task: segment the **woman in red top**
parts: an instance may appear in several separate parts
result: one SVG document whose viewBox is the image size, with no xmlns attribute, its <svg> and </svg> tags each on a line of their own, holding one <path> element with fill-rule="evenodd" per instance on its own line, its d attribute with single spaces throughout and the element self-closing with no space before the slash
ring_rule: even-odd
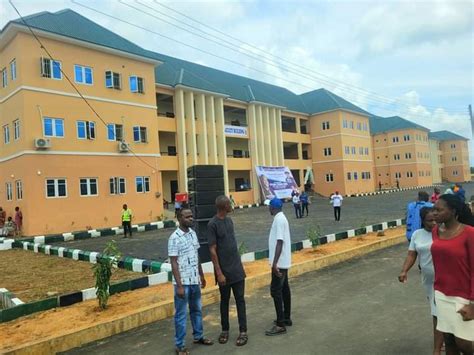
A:
<svg viewBox="0 0 474 355">
<path fill-rule="evenodd" d="M 433 194 L 431 196 L 431 201 L 433 204 L 437 202 L 441 194 L 440 188 L 436 187 L 435 186 Z"/>
<path fill-rule="evenodd" d="M 436 203 L 434 209 L 434 217 L 438 225 L 433 230 L 433 243 L 431 249 L 435 273 L 434 287 L 435 291 L 435 298 L 438 314 L 438 322 L 437 329 L 444 333 L 447 354 L 472 354 L 474 349 L 474 236 L 474 218 L 469 208 L 457 196 L 444 194 Z"/>
</svg>

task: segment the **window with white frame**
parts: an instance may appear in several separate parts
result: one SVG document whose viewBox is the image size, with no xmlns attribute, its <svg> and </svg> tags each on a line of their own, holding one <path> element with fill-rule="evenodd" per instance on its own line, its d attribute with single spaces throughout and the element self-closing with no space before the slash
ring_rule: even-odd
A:
<svg viewBox="0 0 474 355">
<path fill-rule="evenodd" d="M 324 156 L 330 156 L 332 155 L 332 151 L 330 147 L 326 148 L 324 148 Z"/>
<path fill-rule="evenodd" d="M 451 149 L 455 149 L 456 148 L 456 144 L 452 144 L 450 145 Z"/>
<path fill-rule="evenodd" d="M 6 185 L 6 197 L 7 201 L 12 201 L 13 199 L 13 189 L 12 184 L 11 182 L 7 182 Z"/>
<path fill-rule="evenodd" d="M 408 172 L 406 172 L 406 177 L 409 178 L 413 177 L 413 173 L 410 171 Z"/>
<path fill-rule="evenodd" d="M 407 134 L 403 136 L 404 141 L 410 141 L 410 135 Z"/>
<path fill-rule="evenodd" d="M 452 156 L 451 161 L 453 162 L 457 161 L 457 157 L 456 156 Z"/>
<path fill-rule="evenodd" d="M 51 179 L 46 179 L 46 196 L 49 198 L 60 198 L 67 197 L 67 184 L 66 179 L 62 178 L 53 178 Z"/>
<path fill-rule="evenodd" d="M 125 194 L 126 192 L 126 181 L 124 177 L 111 177 L 109 181 L 110 190 L 110 194 L 116 195 L 119 194 Z"/>
<path fill-rule="evenodd" d="M 136 192 L 139 193 L 145 193 L 150 191 L 150 177 L 140 176 L 135 178 L 136 188 Z"/>
<path fill-rule="evenodd" d="M 45 137 L 64 137 L 64 121 L 65 120 L 57 118 L 45 117 L 43 119 L 43 133 Z"/>
<path fill-rule="evenodd" d="M 343 121 L 343 128 L 348 128 L 348 122 L 345 118 Z"/>
<path fill-rule="evenodd" d="M 11 79 L 12 81 L 16 80 L 17 76 L 16 67 L 16 59 L 13 59 L 10 63 L 10 71 Z"/>
<path fill-rule="evenodd" d="M 8 124 L 3 126 L 3 130 L 4 142 L 5 144 L 9 144 L 10 142 L 10 131 L 9 126 Z"/>
<path fill-rule="evenodd" d="M 352 175 L 351 172 L 347 172 L 347 180 L 351 180 L 352 179 Z"/>
<path fill-rule="evenodd" d="M 327 182 L 333 182 L 334 180 L 334 178 L 333 173 L 329 173 L 325 175 L 326 181 Z"/>
<path fill-rule="evenodd" d="M 345 146 L 345 154 L 350 154 L 350 147 L 349 146 Z"/>
<path fill-rule="evenodd" d="M 364 153 L 364 148 L 363 147 L 359 147 L 359 155 L 363 155 Z"/>
<path fill-rule="evenodd" d="M 349 127 L 350 129 L 354 129 L 354 121 L 350 121 L 349 123 Z"/>
<path fill-rule="evenodd" d="M 45 78 L 50 78 L 60 80 L 62 79 L 61 64 L 61 62 L 56 60 L 52 60 L 48 58 L 43 57 L 40 59 L 41 69 L 41 76 Z"/>
<path fill-rule="evenodd" d="M 96 178 L 80 178 L 80 195 L 83 196 L 97 196 L 98 194 L 98 179 Z"/>
<path fill-rule="evenodd" d="M 87 139 L 91 140 L 95 139 L 95 122 L 91 121 L 77 121 L 77 135 L 78 139 Z"/>
<path fill-rule="evenodd" d="M 16 196 L 17 200 L 22 200 L 23 198 L 23 190 L 22 181 L 20 180 L 16 180 L 15 184 L 16 186 Z"/>
<path fill-rule="evenodd" d="M 453 170 L 452 175 L 454 176 L 458 176 L 458 171 L 457 170 Z"/>
<path fill-rule="evenodd" d="M 105 84 L 107 88 L 117 89 L 120 90 L 121 88 L 121 74 L 119 73 L 114 72 L 110 71 L 106 71 L 105 74 Z"/>
<path fill-rule="evenodd" d="M 14 136 L 14 140 L 18 140 L 20 137 L 20 121 L 21 120 L 17 119 L 13 121 Z"/>
<path fill-rule="evenodd" d="M 77 83 L 89 85 L 93 85 L 93 69 L 89 67 L 80 65 L 74 65 L 74 69 L 75 81 Z"/>
<path fill-rule="evenodd" d="M 362 130 L 362 123 L 361 122 L 357 122 L 356 126 L 358 130 Z"/>
<path fill-rule="evenodd" d="M 405 153 L 405 159 L 411 159 L 412 155 L 411 157 L 411 153 Z"/>
<path fill-rule="evenodd" d="M 395 178 L 399 179 L 400 177 L 401 179 L 401 173 L 400 172 L 396 172 L 395 174 Z"/>
<path fill-rule="evenodd" d="M 124 136 L 123 135 L 123 125 L 121 124 L 108 124 L 107 126 L 107 130 L 108 140 L 111 141 L 119 141 L 123 140 Z"/>
<path fill-rule="evenodd" d="M 364 131 L 368 131 L 368 125 L 365 121 L 363 124 L 363 129 Z"/>
<path fill-rule="evenodd" d="M 365 148 L 364 149 L 365 155 L 367 155 L 368 157 L 369 153 L 369 148 L 367 147 Z"/>
<path fill-rule="evenodd" d="M 358 180 L 358 173 L 357 172 L 353 172 L 353 178 L 354 180 Z"/>
<path fill-rule="evenodd" d="M 134 142 L 138 142 L 145 143 L 147 142 L 147 127 L 135 126 L 133 128 L 133 132 Z"/>
<path fill-rule="evenodd" d="M 329 130 L 330 128 L 330 123 L 329 121 L 325 121 L 323 122 L 322 123 L 322 130 Z"/>
<path fill-rule="evenodd" d="M 392 137 L 392 142 L 394 143 L 398 143 L 399 141 L 399 140 L 398 136 L 394 136 L 396 137 Z"/>
<path fill-rule="evenodd" d="M 134 76 L 130 76 L 129 79 L 130 89 L 132 93 L 144 93 L 144 80 L 142 77 Z"/>
<path fill-rule="evenodd" d="M 353 146 L 351 148 L 351 154 L 355 155 L 356 153 L 356 148 L 357 147 Z"/>
<path fill-rule="evenodd" d="M 400 155 L 398 154 L 394 154 L 394 160 L 400 160 Z"/>
<path fill-rule="evenodd" d="M 8 76 L 7 69 L 8 68 L 4 67 L 1 72 L 2 80 L 2 87 L 5 88 L 7 86 L 8 82 Z"/>
</svg>

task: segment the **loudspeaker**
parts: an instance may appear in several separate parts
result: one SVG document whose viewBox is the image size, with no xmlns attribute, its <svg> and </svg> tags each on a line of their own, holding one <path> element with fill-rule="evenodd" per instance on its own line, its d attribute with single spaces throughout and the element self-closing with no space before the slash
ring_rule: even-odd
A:
<svg viewBox="0 0 474 355">
<path fill-rule="evenodd" d="M 198 253 L 201 264 L 202 263 L 210 262 L 211 260 L 209 248 L 209 246 L 207 242 L 203 242 L 202 244 L 200 241 L 200 248 L 198 249 Z"/>
<path fill-rule="evenodd" d="M 221 190 L 217 191 L 195 192 L 190 192 L 189 195 L 189 202 L 190 206 L 201 205 L 206 205 L 215 204 L 215 201 L 218 196 L 223 195 L 224 195 L 224 190 Z"/>
<path fill-rule="evenodd" d="M 188 178 L 222 178 L 224 177 L 223 166 L 221 165 L 195 165 L 193 166 L 188 168 L 187 170 L 187 174 Z"/>
<path fill-rule="evenodd" d="M 210 219 L 210 218 L 206 219 L 200 220 L 195 220 L 194 224 L 193 229 L 196 232 L 199 242 L 207 242 L 208 240 L 207 236 L 208 230 L 207 226 Z"/>
<path fill-rule="evenodd" d="M 224 180 L 221 176 L 221 178 L 196 178 L 188 180 L 188 191 L 191 192 L 218 191 L 224 190 Z"/>
<path fill-rule="evenodd" d="M 191 207 L 191 209 L 193 213 L 193 218 L 198 220 L 203 219 L 209 219 L 213 217 L 216 213 L 216 208 L 215 204 L 211 204 L 213 205 L 195 205 Z"/>
</svg>

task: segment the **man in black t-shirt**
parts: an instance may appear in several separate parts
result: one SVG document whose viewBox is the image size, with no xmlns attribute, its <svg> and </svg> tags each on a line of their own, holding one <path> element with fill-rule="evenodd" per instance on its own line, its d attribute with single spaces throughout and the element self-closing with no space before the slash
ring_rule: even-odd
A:
<svg viewBox="0 0 474 355">
<path fill-rule="evenodd" d="M 246 344 L 248 340 L 247 332 L 246 309 L 244 294 L 245 294 L 245 272 L 242 264 L 235 237 L 233 222 L 231 218 L 226 215 L 232 211 L 230 199 L 223 195 L 216 198 L 216 203 L 217 213 L 208 224 L 208 239 L 210 252 L 219 289 L 221 298 L 220 307 L 222 332 L 219 337 L 219 342 L 223 344 L 227 343 L 229 336 L 229 303 L 231 290 L 233 292 L 237 308 L 240 334 L 236 341 L 236 346 L 242 346 Z"/>
</svg>

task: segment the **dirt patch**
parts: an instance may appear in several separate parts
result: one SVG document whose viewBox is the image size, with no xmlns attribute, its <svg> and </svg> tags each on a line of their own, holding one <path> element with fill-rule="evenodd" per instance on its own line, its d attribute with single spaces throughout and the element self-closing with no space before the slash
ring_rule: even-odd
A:
<svg viewBox="0 0 474 355">
<path fill-rule="evenodd" d="M 63 294 L 81 290 L 95 286 L 95 281 L 93 277 L 92 264 L 88 262 L 72 260 L 53 256 L 45 255 L 23 250 L 14 249 L 0 252 L 0 265 L 1 275 L 0 287 L 5 288 L 14 293 L 20 299 L 25 302 L 29 302 L 48 298 L 47 292 L 55 292 L 58 294 Z M 138 278 L 144 274 L 129 271 L 121 269 L 115 269 L 112 278 L 112 282 L 115 282 Z"/>
<path fill-rule="evenodd" d="M 137 290 L 125 292 L 111 296 L 108 309 L 98 312 L 97 300 L 91 300 L 73 305 L 69 307 L 55 309 L 30 315 L 4 324 L 0 324 L 0 352 L 25 344 L 67 334 L 73 331 L 70 326 L 74 323 L 74 330 L 83 329 L 94 324 L 106 322 L 128 314 L 132 314 L 136 310 L 151 306 L 163 301 L 171 300 L 173 296 L 172 284 L 168 283 Z M 384 237 L 377 237 L 375 233 L 360 237 L 356 237 L 320 246 L 310 250 L 305 249 L 293 254 L 292 259 L 294 264 L 310 260 L 327 255 L 345 251 L 355 247 L 369 244 L 380 240 L 384 240 L 404 234 L 404 229 L 400 227 L 386 231 Z M 249 263 L 245 263 L 245 269 L 248 277 L 259 275 L 269 271 L 268 260 L 264 259 Z M 207 274 L 206 279 L 209 287 L 214 284 L 214 278 L 212 274 Z"/>
</svg>

